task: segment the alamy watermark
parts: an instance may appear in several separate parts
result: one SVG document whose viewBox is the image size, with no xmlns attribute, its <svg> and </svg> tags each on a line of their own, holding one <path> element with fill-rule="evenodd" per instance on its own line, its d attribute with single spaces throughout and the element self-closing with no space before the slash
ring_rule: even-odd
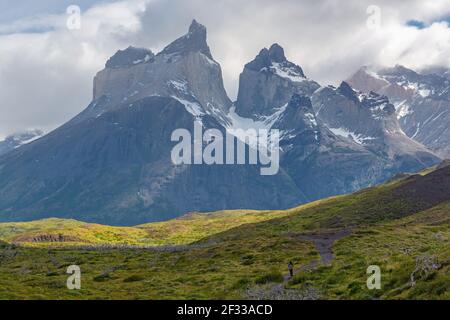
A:
<svg viewBox="0 0 450 320">
<path fill-rule="evenodd" d="M 70 30 L 80 30 L 81 28 L 81 9 L 79 6 L 75 5 L 70 5 L 72 6 L 67 7 L 66 12 L 68 16 L 66 23 L 67 28 Z"/>
<path fill-rule="evenodd" d="M 381 288 L 381 268 L 376 265 L 372 265 L 367 268 L 367 275 L 369 276 L 366 283 L 369 290 L 380 290 Z"/>
<path fill-rule="evenodd" d="M 79 266 L 75 265 L 72 265 L 67 268 L 67 274 L 70 274 L 66 282 L 66 285 L 69 290 L 80 290 L 81 288 L 81 270 Z"/>
<path fill-rule="evenodd" d="M 179 142 L 172 148 L 171 157 L 173 164 L 178 165 L 256 165 L 260 165 L 260 174 L 265 176 L 276 175 L 279 170 L 279 145 L 280 135 L 279 130 L 255 129 L 230 129 L 224 134 L 219 129 L 209 129 L 203 132 L 203 124 L 197 120 L 194 124 L 194 128 L 193 137 L 189 130 L 185 129 L 177 129 L 171 134 L 171 142 Z"/>
<path fill-rule="evenodd" d="M 374 31 L 377 33 L 381 31 L 382 23 L 381 18 L 382 20 L 381 13 L 382 12 L 380 7 L 376 5 L 371 5 L 367 7 L 366 12 L 368 16 L 366 22 L 366 26 L 369 30 Z"/>
</svg>

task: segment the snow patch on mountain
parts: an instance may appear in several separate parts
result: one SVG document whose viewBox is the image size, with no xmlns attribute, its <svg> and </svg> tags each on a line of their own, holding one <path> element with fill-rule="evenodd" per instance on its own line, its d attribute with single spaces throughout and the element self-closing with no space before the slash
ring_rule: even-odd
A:
<svg viewBox="0 0 450 320">
<path fill-rule="evenodd" d="M 273 114 L 268 116 L 261 116 L 256 119 L 242 117 L 236 113 L 236 107 L 232 106 L 227 116 L 231 123 L 227 126 L 227 129 L 238 129 L 247 130 L 251 129 L 260 130 L 270 130 L 274 124 L 284 112 L 286 109 L 288 104 L 285 104 L 284 106 L 277 108 Z"/>
<path fill-rule="evenodd" d="M 361 135 L 363 134 L 358 134 L 349 130 L 345 128 L 329 128 L 332 133 L 336 135 L 341 137 L 350 139 L 357 143 L 361 145 L 365 144 L 368 141 L 377 139 L 376 137 L 372 137 Z"/>
<path fill-rule="evenodd" d="M 167 84 L 172 87 L 184 94 L 185 94 L 187 95 L 191 93 L 188 91 L 187 82 L 184 80 L 172 80 L 167 83 Z"/>
<path fill-rule="evenodd" d="M 42 133 L 38 134 L 37 135 L 26 140 L 20 141 L 18 141 L 18 145 L 13 148 L 18 148 L 22 146 L 30 143 L 40 138 L 44 135 L 43 131 Z"/>
<path fill-rule="evenodd" d="M 142 63 L 146 63 L 146 62 L 150 61 L 151 57 L 148 53 L 143 59 L 139 59 L 134 61 L 133 62 L 134 65 Z"/>
<path fill-rule="evenodd" d="M 274 72 L 274 74 L 275 74 L 281 77 L 292 81 L 293 82 L 302 82 L 306 80 L 308 80 L 303 75 L 294 69 L 288 66 L 286 66 L 282 63 L 273 62 L 271 68 L 270 66 L 270 70 Z"/>
<path fill-rule="evenodd" d="M 245 134 L 250 130 L 254 130 L 259 133 L 263 130 L 270 132 L 271 129 L 279 129 L 277 128 L 273 128 L 273 126 L 285 111 L 288 104 L 284 105 L 284 106 L 277 108 L 275 112 L 269 116 L 261 116 L 256 120 L 249 118 L 242 117 L 236 113 L 236 107 L 234 106 L 231 107 L 229 113 L 227 114 L 228 124 L 225 126 L 227 131 L 228 132 L 235 135 L 238 139 L 245 142 L 245 140 L 249 136 Z M 257 138 L 260 136 L 256 136 L 249 141 L 249 145 L 253 147 L 257 145 Z M 282 136 L 286 133 L 280 130 L 280 136 Z"/>
<path fill-rule="evenodd" d="M 431 94 L 431 90 L 429 89 L 422 89 L 418 90 L 419 95 L 423 97 L 427 97 Z"/>
<path fill-rule="evenodd" d="M 308 120 L 310 124 L 314 127 L 318 126 L 317 125 L 317 123 L 315 115 L 311 113 L 305 113 L 305 116 Z"/>
<path fill-rule="evenodd" d="M 204 113 L 203 109 L 199 103 L 190 101 L 180 98 L 176 96 L 173 96 L 171 97 L 177 100 L 182 104 L 185 106 L 186 110 L 196 118 L 200 118 L 205 115 L 205 111 Z"/>
<path fill-rule="evenodd" d="M 397 115 L 397 118 L 400 119 L 408 115 L 413 113 L 413 112 L 410 107 L 410 106 L 407 102 L 407 100 L 404 100 L 399 103 L 395 104 L 396 111 Z"/>
</svg>

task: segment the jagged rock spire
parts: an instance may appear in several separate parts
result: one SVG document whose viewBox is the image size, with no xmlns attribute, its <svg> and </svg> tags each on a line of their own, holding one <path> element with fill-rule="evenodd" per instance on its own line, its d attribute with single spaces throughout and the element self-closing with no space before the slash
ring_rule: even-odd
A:
<svg viewBox="0 0 450 320">
<path fill-rule="evenodd" d="M 287 61 L 286 56 L 285 58 L 284 50 L 281 46 L 277 44 L 273 44 L 270 49 L 264 48 L 258 54 L 253 61 L 249 62 L 245 67 L 252 70 L 259 71 L 263 68 L 266 68 L 271 66 L 273 62 L 279 63 Z"/>
<path fill-rule="evenodd" d="M 160 54 L 166 54 L 177 53 L 181 54 L 191 52 L 200 52 L 204 54 L 212 60 L 212 55 L 209 47 L 207 43 L 207 32 L 206 27 L 199 23 L 194 19 L 190 25 L 189 30 L 187 34 L 179 38 L 167 46 Z"/>
<path fill-rule="evenodd" d="M 275 43 L 269 49 L 265 48 L 261 50 L 254 60 L 248 63 L 245 68 L 259 72 L 265 68 L 270 68 L 274 66 L 274 64 L 281 64 L 283 67 L 288 68 L 298 76 L 305 77 L 305 76 L 301 67 L 287 60 L 285 55 L 284 50 L 279 44 Z"/>
<path fill-rule="evenodd" d="M 359 102 L 357 95 L 356 97 L 356 93 L 353 89 L 347 82 L 344 81 L 343 80 L 337 90 L 338 92 L 347 98 L 357 103 Z"/>
<path fill-rule="evenodd" d="M 282 63 L 281 62 L 287 61 L 286 57 L 285 56 L 284 49 L 278 44 L 276 43 L 272 45 L 268 51 L 268 54 L 271 61 Z"/>
</svg>

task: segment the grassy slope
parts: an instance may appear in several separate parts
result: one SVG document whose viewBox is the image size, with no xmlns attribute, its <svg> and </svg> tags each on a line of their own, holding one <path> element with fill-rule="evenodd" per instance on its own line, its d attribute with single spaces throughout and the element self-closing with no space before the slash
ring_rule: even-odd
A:
<svg viewBox="0 0 450 320">
<path fill-rule="evenodd" d="M 290 287 L 297 288 L 309 283 L 325 289 L 328 298 L 368 299 L 372 298 L 393 299 L 450 299 L 450 204 L 446 203 L 420 213 L 386 223 L 376 224 L 367 228 L 357 228 L 352 235 L 337 242 L 334 247 L 336 258 L 331 266 L 323 266 L 313 272 L 304 273 L 297 276 L 290 282 Z M 406 286 L 415 267 L 415 258 L 423 255 L 436 256 L 441 268 L 426 279 L 418 281 L 416 287 Z M 377 265 L 381 267 L 382 273 L 382 291 L 368 291 L 365 285 L 367 277 L 364 271 L 369 265 Z"/>
<path fill-rule="evenodd" d="M 255 223 L 287 215 L 286 211 L 264 211 L 236 210 L 234 211 L 224 211 L 206 214 L 194 213 L 166 222 L 146 224 L 133 227 L 117 227 L 85 223 L 73 220 L 55 219 L 47 219 L 31 222 L 9 223 L 0 223 L 0 240 L 29 247 L 41 247 L 97 245 L 132 245 L 143 246 L 178 245 L 191 243 L 211 235 L 248 223 Z M 57 240 L 62 237 L 64 241 L 60 244 Z"/>
<path fill-rule="evenodd" d="M 326 230 L 352 228 L 352 235 L 336 242 L 334 252 L 336 257 L 331 266 L 321 266 L 317 270 L 300 273 L 286 285 L 296 291 L 313 286 L 324 298 L 339 299 L 394 298 L 449 299 L 450 229 L 450 204 L 446 203 L 424 210 L 423 205 L 394 196 L 393 191 L 405 184 L 404 180 L 349 195 L 325 200 L 282 212 L 222 212 L 209 216 L 195 215 L 170 222 L 135 227 L 137 234 L 132 233 L 133 239 L 142 239 L 140 232 L 146 233 L 146 243 L 185 243 L 200 240 L 190 249 L 162 251 L 135 249 L 109 250 L 76 250 L 70 247 L 57 249 L 33 248 L 7 248 L 0 251 L 0 298 L 70 298 L 79 299 L 100 298 L 137 299 L 216 298 L 245 298 L 246 288 L 269 282 L 277 282 L 285 272 L 287 262 L 291 260 L 298 266 L 318 260 L 319 256 L 312 242 L 300 239 L 299 235 L 322 232 Z M 415 267 L 415 258 L 424 254 L 437 256 L 441 267 L 426 278 L 419 280 L 415 287 L 408 286 L 409 276 Z M 81 291 L 70 291 L 65 288 L 65 268 L 72 264 L 80 264 L 83 274 Z M 365 287 L 367 265 L 378 264 L 382 270 L 382 291 L 370 291 Z M 21 235 L 16 232 L 12 233 L 4 225 L 0 227 L 0 238 L 7 240 Z M 128 238 L 126 230 L 113 228 Z M 47 232 L 44 220 L 40 232 Z M 79 223 L 62 221 L 64 231 L 65 223 L 77 225 Z M 75 228 L 87 229 L 82 225 Z M 32 222 L 29 228 L 36 228 Z"/>
</svg>

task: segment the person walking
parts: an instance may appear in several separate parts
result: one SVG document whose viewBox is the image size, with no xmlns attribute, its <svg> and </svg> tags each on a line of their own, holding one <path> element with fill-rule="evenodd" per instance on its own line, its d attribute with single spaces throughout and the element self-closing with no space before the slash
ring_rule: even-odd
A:
<svg viewBox="0 0 450 320">
<path fill-rule="evenodd" d="M 291 279 L 292 278 L 294 274 L 294 266 L 292 261 L 290 261 L 288 265 L 288 268 Z"/>
</svg>

